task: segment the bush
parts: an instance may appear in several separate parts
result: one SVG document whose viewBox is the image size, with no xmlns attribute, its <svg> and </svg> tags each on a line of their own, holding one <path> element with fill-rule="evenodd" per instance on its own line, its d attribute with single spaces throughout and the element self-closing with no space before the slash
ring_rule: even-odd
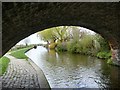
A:
<svg viewBox="0 0 120 90">
<path fill-rule="evenodd" d="M 106 52 L 110 51 L 110 47 L 108 42 L 107 41 L 107 40 L 100 36 L 101 35 L 96 34 L 96 40 L 99 42 L 100 46 L 100 52 L 106 51 Z"/>
<path fill-rule="evenodd" d="M 10 59 L 4 56 L 1 58 L 0 59 L 0 75 L 4 74 L 7 68 L 10 61 Z"/>
<path fill-rule="evenodd" d="M 72 53 L 76 53 L 87 54 L 91 54 L 91 48 L 92 50 L 91 43 L 92 41 L 91 40 L 87 40 L 87 37 L 86 40 L 82 39 L 83 40 L 77 41 L 73 40 L 68 42 L 67 45 L 67 50 Z"/>
<path fill-rule="evenodd" d="M 64 42 L 62 43 L 58 43 L 56 49 L 58 51 L 67 51 L 66 43 Z"/>
<path fill-rule="evenodd" d="M 111 52 L 99 52 L 97 55 L 97 57 L 103 59 L 107 59 L 111 57 Z"/>
<path fill-rule="evenodd" d="M 110 64 L 114 65 L 113 64 L 113 63 L 112 59 L 108 59 L 107 63 Z"/>
<path fill-rule="evenodd" d="M 74 53 L 78 53 L 80 51 L 76 50 L 78 49 L 77 41 L 71 41 L 67 43 L 67 48 L 68 52 Z"/>
</svg>

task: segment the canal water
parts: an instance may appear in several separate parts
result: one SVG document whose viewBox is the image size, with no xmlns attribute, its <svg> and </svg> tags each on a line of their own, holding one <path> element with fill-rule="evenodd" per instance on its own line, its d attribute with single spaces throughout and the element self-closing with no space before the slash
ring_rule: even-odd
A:
<svg viewBox="0 0 120 90">
<path fill-rule="evenodd" d="M 48 51 L 47 49 L 41 46 L 39 46 L 35 49 L 32 49 L 26 53 L 27 56 L 42 69 L 49 83 L 51 88 L 119 88 L 120 86 L 120 80 L 119 75 L 120 77 L 119 71 L 120 73 L 120 67 L 117 67 L 109 65 L 106 62 L 106 60 L 102 60 L 94 57 L 77 54 L 71 54 L 66 52 L 58 53 L 53 50 Z"/>
</svg>

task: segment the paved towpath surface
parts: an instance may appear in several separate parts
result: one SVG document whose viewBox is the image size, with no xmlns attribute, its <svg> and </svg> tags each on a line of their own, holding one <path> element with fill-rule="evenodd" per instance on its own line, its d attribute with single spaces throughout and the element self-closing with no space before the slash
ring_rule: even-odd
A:
<svg viewBox="0 0 120 90">
<path fill-rule="evenodd" d="M 40 82 L 39 79 L 40 79 L 38 74 L 34 67 L 29 63 L 31 62 L 27 62 L 29 61 L 22 59 L 24 60 L 20 59 L 17 59 L 12 56 L 7 54 L 6 57 L 10 58 L 10 62 L 7 70 L 6 73 L 3 74 L 3 76 L 1 76 L 2 80 L 2 88 L 38 88 L 39 90 L 40 86 Z M 48 84 L 47 87 L 44 88 L 48 88 Z M 42 81 L 45 82 L 45 80 Z M 40 72 L 39 74 L 41 74 Z"/>
</svg>

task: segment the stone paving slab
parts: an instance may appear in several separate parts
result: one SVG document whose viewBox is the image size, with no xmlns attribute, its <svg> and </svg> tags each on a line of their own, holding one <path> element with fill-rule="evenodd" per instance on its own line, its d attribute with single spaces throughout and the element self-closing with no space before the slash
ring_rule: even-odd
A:
<svg viewBox="0 0 120 90">
<path fill-rule="evenodd" d="M 29 61 L 22 59 L 24 60 L 20 59 L 17 59 L 14 57 L 7 54 L 6 57 L 10 58 L 10 62 L 7 70 L 0 78 L 2 79 L 2 88 L 13 88 L 11 89 L 16 88 L 34 88 L 39 89 L 41 88 L 40 82 L 40 78 L 39 75 L 44 73 L 42 73 L 42 72 L 38 74 L 38 70 L 37 72 L 36 69 L 32 66 L 34 65 L 31 65 Z M 47 87 L 42 87 L 43 88 L 49 88 Z"/>
</svg>

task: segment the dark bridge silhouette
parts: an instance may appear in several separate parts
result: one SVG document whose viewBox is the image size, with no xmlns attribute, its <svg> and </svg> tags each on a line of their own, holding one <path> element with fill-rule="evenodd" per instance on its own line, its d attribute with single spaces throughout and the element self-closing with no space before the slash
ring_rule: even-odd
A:
<svg viewBox="0 0 120 90">
<path fill-rule="evenodd" d="M 3 52 L 2 53 L 3 55 L 13 46 L 18 42 L 28 36 L 36 32 L 44 30 L 44 29 L 59 26 L 81 26 L 92 30 L 98 33 L 106 39 L 107 39 L 111 47 L 112 53 L 113 51 L 115 58 L 114 56 L 113 60 L 115 63 L 120 65 L 120 19 L 120 4 L 119 2 L 99 3 L 86 3 L 88 2 L 82 3 L 77 2 L 75 3 L 69 3 L 61 2 L 57 3 L 57 2 L 52 3 L 54 2 L 47 3 L 47 2 L 31 3 L 25 2 L 27 3 L 14 3 L 10 2 L 12 3 L 2 3 L 2 50 Z"/>
</svg>

